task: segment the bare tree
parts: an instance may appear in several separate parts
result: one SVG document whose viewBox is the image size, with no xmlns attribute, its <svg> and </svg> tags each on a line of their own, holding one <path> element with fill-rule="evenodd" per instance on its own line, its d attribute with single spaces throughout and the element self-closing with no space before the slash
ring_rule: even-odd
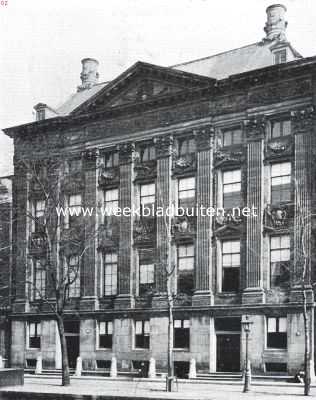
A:
<svg viewBox="0 0 316 400">
<path fill-rule="evenodd" d="M 32 227 L 30 234 L 30 253 L 37 256 L 32 264 L 32 273 L 28 272 L 25 283 L 28 288 L 29 295 L 36 305 L 52 313 L 57 324 L 61 347 L 62 369 L 62 386 L 70 385 L 70 377 L 64 321 L 73 297 L 79 297 L 81 289 L 80 282 L 80 272 L 84 257 L 90 247 L 94 245 L 94 240 L 97 233 L 93 224 L 83 218 L 81 212 L 81 204 L 77 204 L 71 209 L 69 202 L 70 193 L 74 193 L 74 186 L 83 185 L 83 172 L 81 166 L 75 171 L 71 171 L 65 160 L 65 153 L 61 156 L 50 156 L 45 153 L 45 157 L 33 159 L 21 158 L 17 167 L 17 171 L 22 170 L 27 177 L 30 193 L 35 193 L 35 205 L 28 207 L 27 214 L 28 225 Z"/>
</svg>

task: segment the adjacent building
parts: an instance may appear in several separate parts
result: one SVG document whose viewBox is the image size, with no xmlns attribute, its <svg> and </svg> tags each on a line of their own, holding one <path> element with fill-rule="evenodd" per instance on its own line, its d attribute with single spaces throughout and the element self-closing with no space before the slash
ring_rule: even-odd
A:
<svg viewBox="0 0 316 400">
<path fill-rule="evenodd" d="M 225 208 L 225 215 L 190 215 L 169 217 L 128 215 L 108 218 L 93 212 L 88 222 L 99 232 L 80 263 L 80 274 L 71 287 L 72 306 L 67 312 L 66 331 L 70 364 L 74 367 L 77 356 L 81 356 L 85 370 L 107 370 L 114 355 L 117 359 L 119 371 L 131 371 L 155 358 L 157 371 L 166 371 L 168 323 L 166 295 L 166 263 L 174 267 L 172 286 L 177 295 L 174 308 L 174 361 L 177 374 L 183 377 L 188 371 L 190 359 L 195 359 L 198 372 L 240 372 L 245 353 L 245 336 L 240 323 L 247 315 L 252 322 L 249 345 L 253 371 L 260 373 L 295 373 L 302 368 L 304 353 L 303 288 L 307 298 L 312 355 L 314 360 L 315 205 L 315 133 L 316 58 L 303 58 L 286 39 L 285 6 L 273 5 L 267 9 L 265 37 L 257 43 L 205 58 L 170 67 L 164 67 L 138 62 L 111 82 L 98 83 L 98 62 L 90 58 L 82 60 L 81 84 L 77 92 L 56 110 L 42 103 L 36 105 L 37 121 L 6 129 L 4 133 L 14 138 L 15 168 L 13 199 L 16 221 L 13 233 L 14 253 L 13 261 L 14 289 L 11 317 L 12 332 L 11 349 L 11 365 L 34 367 L 37 355 L 41 352 L 44 368 L 61 368 L 60 348 L 54 317 L 29 285 L 32 280 L 41 294 L 47 293 L 46 278 L 36 267 L 43 254 L 37 224 L 30 221 L 29 214 L 44 218 L 43 198 L 20 161 L 25 157 L 41 159 L 48 147 L 57 154 L 64 154 L 64 171 L 72 171 L 76 176 L 64 183 L 65 203 L 69 208 L 92 207 L 116 208 L 175 205 L 185 208 Z M 73 222 L 69 216 L 60 226 L 61 236 L 66 234 Z M 77 265 L 79 255 L 73 247 L 68 256 L 69 265 Z M 246 206 L 256 211 L 237 215 L 232 209 Z"/>
</svg>

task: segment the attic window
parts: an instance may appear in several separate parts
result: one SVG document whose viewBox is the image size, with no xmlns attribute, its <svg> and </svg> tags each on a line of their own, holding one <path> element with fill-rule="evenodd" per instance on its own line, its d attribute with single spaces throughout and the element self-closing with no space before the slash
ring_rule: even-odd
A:
<svg viewBox="0 0 316 400">
<path fill-rule="evenodd" d="M 46 119 L 45 118 L 45 108 L 40 108 L 42 109 L 38 109 L 36 112 L 36 120 L 39 121 Z"/>
<path fill-rule="evenodd" d="M 274 64 L 278 64 L 285 63 L 287 60 L 287 56 L 286 49 L 282 49 L 284 50 L 279 50 L 274 52 Z"/>
</svg>

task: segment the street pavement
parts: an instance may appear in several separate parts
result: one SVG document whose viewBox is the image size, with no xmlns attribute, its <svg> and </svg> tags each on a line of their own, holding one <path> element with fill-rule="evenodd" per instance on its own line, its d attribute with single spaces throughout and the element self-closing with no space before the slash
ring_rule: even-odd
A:
<svg viewBox="0 0 316 400">
<path fill-rule="evenodd" d="M 40 377 L 26 376 L 24 386 L 10 387 L 3 388 L 0 392 L 0 399 L 5 398 L 5 393 L 10 392 L 18 392 L 39 393 L 48 394 L 48 393 L 98 396 L 103 396 L 107 399 L 115 398 L 144 399 L 158 399 L 223 400 L 235 400 L 255 399 L 270 400 L 274 399 L 283 400 L 293 399 L 303 395 L 303 385 L 281 382 L 253 382 L 250 393 L 242 393 L 243 387 L 242 382 L 215 382 L 179 381 L 176 387 L 176 391 L 171 393 L 165 392 L 165 382 L 161 380 L 150 380 L 135 378 L 132 380 L 107 378 L 101 377 L 84 377 L 78 378 L 72 377 L 70 386 L 66 387 L 61 387 L 61 378 L 52 376 Z M 312 385 L 311 396 L 316 396 L 316 386 Z M 23 399 L 23 395 L 20 393 L 18 399 Z M 45 399 L 45 395 L 41 398 Z"/>
</svg>

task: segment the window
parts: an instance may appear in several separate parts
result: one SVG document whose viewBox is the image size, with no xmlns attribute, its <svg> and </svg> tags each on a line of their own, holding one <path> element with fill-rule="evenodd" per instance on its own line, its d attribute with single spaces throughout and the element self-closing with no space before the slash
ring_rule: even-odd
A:
<svg viewBox="0 0 316 400">
<path fill-rule="evenodd" d="M 179 245 L 177 251 L 178 280 L 178 293 L 183 293 L 192 294 L 194 287 L 194 244 L 187 244 L 185 245 Z"/>
<path fill-rule="evenodd" d="M 40 349 L 41 347 L 41 323 L 39 322 L 33 322 L 28 324 L 28 346 L 29 348 L 33 348 Z"/>
<path fill-rule="evenodd" d="M 174 348 L 187 349 L 191 348 L 190 347 L 190 320 L 174 320 Z"/>
<path fill-rule="evenodd" d="M 271 164 L 271 204 L 278 204 L 283 202 L 287 202 L 291 200 L 291 162 L 282 162 L 284 163 Z"/>
<path fill-rule="evenodd" d="M 267 320 L 267 347 L 269 348 L 286 349 L 287 347 L 287 318 L 285 317 L 269 317 Z"/>
<path fill-rule="evenodd" d="M 118 199 L 119 197 L 119 193 L 118 189 L 109 189 L 111 190 L 106 190 L 104 193 L 104 208 L 106 212 L 106 215 L 110 216 L 114 214 L 117 210 L 119 205 Z"/>
<path fill-rule="evenodd" d="M 183 178 L 178 180 L 178 205 L 179 207 L 183 207 L 185 209 L 189 207 L 191 208 L 195 206 L 195 177 L 190 177 L 188 178 Z"/>
<path fill-rule="evenodd" d="M 142 321 L 135 321 L 135 347 L 138 348 L 149 348 L 150 338 L 150 323 L 147 319 Z"/>
<path fill-rule="evenodd" d="M 145 294 L 149 291 L 153 289 L 155 281 L 155 266 L 153 260 L 153 249 L 144 249 L 139 251 L 139 295 L 141 296 Z"/>
<path fill-rule="evenodd" d="M 104 164 L 106 168 L 113 168 L 118 166 L 119 164 L 119 157 L 118 152 L 112 152 L 114 153 L 109 153 L 105 155 L 104 160 Z"/>
<path fill-rule="evenodd" d="M 44 214 L 45 216 L 45 201 L 43 200 L 36 200 L 34 206 L 34 215 L 35 219 L 34 224 L 34 232 L 42 232 L 44 231 L 45 221 Z"/>
<path fill-rule="evenodd" d="M 103 254 L 104 270 L 104 288 L 103 292 L 105 296 L 112 295 L 116 295 L 117 293 L 117 253 L 111 252 Z"/>
<path fill-rule="evenodd" d="M 182 138 L 184 139 L 179 139 L 178 143 L 179 145 L 179 154 L 180 156 L 184 156 L 188 154 L 196 152 L 196 144 L 194 138 Z"/>
<path fill-rule="evenodd" d="M 282 49 L 284 50 L 275 51 L 274 54 L 274 64 L 286 63 L 287 59 L 286 49 Z"/>
<path fill-rule="evenodd" d="M 232 129 L 223 131 L 222 134 L 222 140 L 223 146 L 230 146 L 238 144 L 241 144 L 243 140 L 242 131 L 242 130 L 238 128 L 236 129 Z"/>
<path fill-rule="evenodd" d="M 223 207 L 228 208 L 239 207 L 241 204 L 241 170 L 233 170 L 231 171 L 223 171 Z"/>
<path fill-rule="evenodd" d="M 76 173 L 81 171 L 82 169 L 82 160 L 79 158 L 75 159 L 73 159 L 68 161 L 68 169 L 69 173 Z"/>
<path fill-rule="evenodd" d="M 223 241 L 222 244 L 222 292 L 235 292 L 239 291 L 240 281 L 240 240 L 235 240 L 233 241 Z"/>
<path fill-rule="evenodd" d="M 80 194 L 76 194 L 74 195 L 70 195 L 68 199 L 68 210 L 69 214 L 68 219 L 68 224 L 66 220 L 66 225 L 70 228 L 74 227 L 80 216 L 81 212 L 82 198 Z"/>
<path fill-rule="evenodd" d="M 43 109 L 37 109 L 36 112 L 36 120 L 39 121 L 44 120 L 45 118 L 45 108 L 41 108 Z"/>
<path fill-rule="evenodd" d="M 40 260 L 35 260 L 33 263 L 34 268 L 33 271 L 33 289 L 34 293 L 33 295 L 33 299 L 41 299 L 45 297 L 46 289 L 46 271 L 43 265 L 44 262 Z"/>
<path fill-rule="evenodd" d="M 291 121 L 289 120 L 285 120 L 281 121 L 273 121 L 271 125 L 271 129 L 272 135 L 271 133 L 272 138 L 276 138 L 289 135 L 291 134 Z"/>
<path fill-rule="evenodd" d="M 152 210 L 152 205 L 156 204 L 155 203 L 155 184 L 153 183 L 149 184 L 146 184 L 140 185 L 140 201 L 141 209 L 143 209 L 145 207 L 150 208 L 148 209 Z"/>
<path fill-rule="evenodd" d="M 77 256 L 71 256 L 69 259 L 68 265 L 65 272 L 66 276 L 66 281 L 68 284 L 68 297 L 71 298 L 76 297 L 80 297 L 80 270 L 79 257 Z"/>
<path fill-rule="evenodd" d="M 113 324 L 112 321 L 99 321 L 98 324 L 98 332 L 99 336 L 98 347 L 101 348 L 111 349 L 112 347 Z"/>
<path fill-rule="evenodd" d="M 270 239 L 270 287 L 280 287 L 289 285 L 290 275 L 289 267 L 290 255 L 290 235 L 282 235 L 280 236 L 272 236 Z"/>
<path fill-rule="evenodd" d="M 140 149 L 140 161 L 143 162 L 151 161 L 156 159 L 156 155 L 155 146 L 153 145 L 149 145 L 145 146 L 142 146 Z"/>
</svg>

